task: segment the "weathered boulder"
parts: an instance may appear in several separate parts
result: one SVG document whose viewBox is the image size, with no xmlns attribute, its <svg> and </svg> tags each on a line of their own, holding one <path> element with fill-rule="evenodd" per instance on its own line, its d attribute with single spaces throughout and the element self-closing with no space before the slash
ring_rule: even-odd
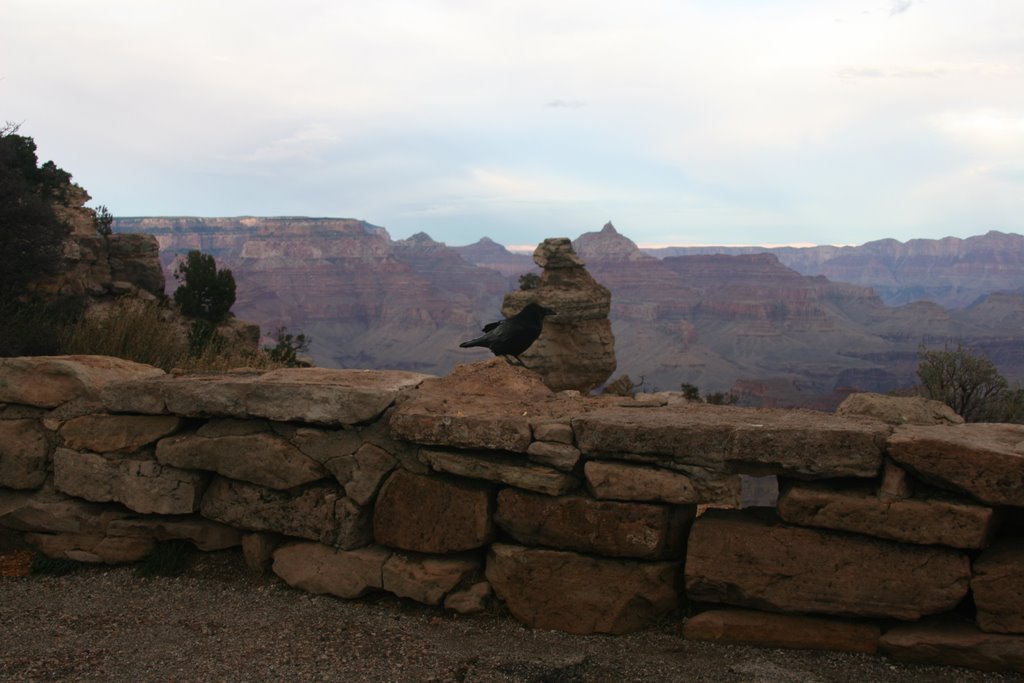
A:
<svg viewBox="0 0 1024 683">
<path fill-rule="evenodd" d="M 815 617 L 780 614 L 738 609 L 708 610 L 686 620 L 684 627 L 684 637 L 689 640 L 713 641 L 733 644 L 775 648 L 804 649 L 876 653 L 881 630 L 876 625 Z"/>
<path fill-rule="evenodd" d="M 540 464 L 550 466 L 563 471 L 572 472 L 581 457 L 581 452 L 573 446 L 565 443 L 538 441 L 534 441 L 528 446 L 527 453 L 529 459 Z"/>
<path fill-rule="evenodd" d="M 865 392 L 852 394 L 844 400 L 836 410 L 837 415 L 872 417 L 892 425 L 912 424 L 917 425 L 962 424 L 964 419 L 943 402 L 920 397 L 901 397 Z"/>
<path fill-rule="evenodd" d="M 339 483 L 345 484 L 351 479 L 355 466 L 354 454 L 364 443 L 358 432 L 351 429 L 336 429 L 330 430 L 305 427 L 296 427 L 275 423 L 272 429 L 284 437 L 300 451 L 330 472 Z"/>
<path fill-rule="evenodd" d="M 1007 538 L 999 540 L 981 553 L 974 563 L 971 587 L 977 611 L 976 622 L 983 631 L 990 632 L 1024 634 L 1024 538 Z"/>
<path fill-rule="evenodd" d="M 354 550 L 339 550 L 317 543 L 294 543 L 277 548 L 273 554 L 273 572 L 293 587 L 317 594 L 328 594 L 347 599 L 357 598 L 373 590 L 382 588 L 382 570 L 385 562 L 390 555 L 390 550 L 372 546 Z"/>
<path fill-rule="evenodd" d="M 499 599 L 504 601 L 513 616 L 530 627 L 560 630 L 578 634 L 601 633 L 626 633 L 647 627 L 676 608 L 678 599 L 676 585 L 681 568 L 679 563 L 608 559 L 555 550 L 539 549 L 496 543 L 491 548 L 487 558 L 486 575 Z"/>
<path fill-rule="evenodd" d="M 133 452 L 179 430 L 181 423 L 180 417 L 172 416 L 99 415 L 87 415 L 74 418 L 65 422 L 59 431 L 66 447 L 76 450 L 84 450 L 100 453 Z"/>
<path fill-rule="evenodd" d="M 403 550 L 436 554 L 466 551 L 481 547 L 490 541 L 493 534 L 492 516 L 493 506 L 493 491 L 491 486 L 483 483 L 414 474 L 403 470 L 396 470 L 383 485 L 377 497 L 373 518 L 373 532 L 376 543 Z"/>
<path fill-rule="evenodd" d="M 397 465 L 396 459 L 387 451 L 371 443 L 364 443 L 353 456 L 353 469 L 350 477 L 345 483 L 346 495 L 359 505 L 363 506 L 369 504 L 377 493 L 385 478 Z"/>
<path fill-rule="evenodd" d="M 109 456 L 58 448 L 53 459 L 54 485 L 60 492 L 95 502 L 116 501 L 137 512 L 161 514 L 187 514 L 197 510 L 208 480 L 206 473 L 184 470 L 160 464 L 151 458 Z"/>
<path fill-rule="evenodd" d="M 0 486 L 17 489 L 35 489 L 41 487 L 46 478 L 49 461 L 50 446 L 45 431 L 38 420 L 30 419 L 0 420 Z"/>
<path fill-rule="evenodd" d="M 477 558 L 466 556 L 434 556 L 414 555 L 396 552 L 391 554 L 384 563 L 382 571 L 383 589 L 400 597 L 408 598 L 427 605 L 439 605 L 445 597 L 466 577 L 480 568 L 480 562 Z"/>
<path fill-rule="evenodd" d="M 533 438 L 539 442 L 550 442 L 571 445 L 574 443 L 574 435 L 571 424 L 567 421 L 545 421 L 533 424 Z"/>
<path fill-rule="evenodd" d="M 498 494 L 495 521 L 520 544 L 532 546 L 537 545 L 609 556 L 659 560 L 682 557 L 688 527 L 694 518 L 695 508 L 594 500 L 583 496 L 551 497 L 507 487 Z"/>
<path fill-rule="evenodd" d="M 439 445 L 461 448 L 482 448 L 525 453 L 532 440 L 530 415 L 541 405 L 555 398 L 535 374 L 521 367 L 513 367 L 500 357 L 470 365 L 459 365 L 446 377 L 425 382 L 414 398 L 399 405 L 390 415 L 389 422 L 393 437 L 420 444 Z"/>
<path fill-rule="evenodd" d="M 253 571 L 261 574 L 270 571 L 273 560 L 273 553 L 281 543 L 281 537 L 276 534 L 256 532 L 242 534 L 241 541 L 243 556 L 247 566 Z"/>
<path fill-rule="evenodd" d="M 554 391 L 570 389 L 588 393 L 606 381 L 616 369 L 614 342 L 609 316 L 611 297 L 609 290 L 597 282 L 586 270 L 583 263 L 576 255 L 569 238 L 550 238 L 538 245 L 533 256 L 535 263 L 543 269 L 538 286 L 528 291 L 518 290 L 506 295 L 501 314 L 507 317 L 516 314 L 532 301 L 555 311 L 557 315 L 546 317 L 541 337 L 520 357 L 526 366 L 541 376 L 545 384 Z"/>
<path fill-rule="evenodd" d="M 370 541 L 370 513 L 347 499 L 336 484 L 318 483 L 285 491 L 281 491 L 215 476 L 202 499 L 200 510 L 204 517 L 246 530 L 272 532 L 318 541 L 324 544 L 347 549 L 361 547 Z"/>
<path fill-rule="evenodd" d="M 612 500 L 661 502 L 679 504 L 713 503 L 727 505 L 739 505 L 742 487 L 740 475 L 717 474 L 701 468 L 690 468 L 688 473 L 674 471 L 660 468 L 609 461 L 592 460 L 585 463 L 584 470 L 587 486 L 595 498 Z"/>
<path fill-rule="evenodd" d="M 237 546 L 241 544 L 241 532 L 234 528 L 195 515 L 186 517 L 172 516 L 135 516 L 111 520 L 106 529 L 107 538 L 126 537 L 143 537 L 157 541 L 186 540 L 202 551 L 215 551 Z"/>
<path fill-rule="evenodd" d="M 105 387 L 118 382 L 164 376 L 164 372 L 157 368 L 121 359 L 104 356 L 68 356 L 52 357 L 29 357 L 0 358 L 0 403 L 10 403 L 52 408 L 76 399 L 97 400 Z"/>
<path fill-rule="evenodd" d="M 157 445 L 156 458 L 162 464 L 188 469 L 209 470 L 227 477 L 276 489 L 288 489 L 328 477 L 328 471 L 282 437 L 272 433 L 263 433 L 205 436 L 201 429 L 199 433 L 177 435 L 162 439 Z"/>
<path fill-rule="evenodd" d="M 881 500 L 874 490 L 863 486 L 842 488 L 818 482 L 814 483 L 792 483 L 780 496 L 777 507 L 779 516 L 791 524 L 849 531 L 908 543 L 944 545 L 964 549 L 981 549 L 988 543 L 996 528 L 996 513 L 992 508 L 954 500 L 919 498 L 888 501 Z"/>
<path fill-rule="evenodd" d="M 489 600 L 493 593 L 491 586 L 487 581 L 481 581 L 471 585 L 464 589 L 457 589 L 448 594 L 444 600 L 444 608 L 454 611 L 460 614 L 476 614 L 485 611 Z"/>
<path fill-rule="evenodd" d="M 962 425 L 925 427 L 917 426 L 898 427 L 888 441 L 889 453 L 892 459 L 922 479 L 938 486 L 966 493 L 986 504 L 1024 506 L 1024 425 L 984 423 L 971 423 Z"/>
<path fill-rule="evenodd" d="M 880 651 L 897 660 L 934 665 L 956 666 L 989 671 L 1011 671 L 1024 672 L 1024 637 L 985 633 L 978 630 L 973 624 L 946 619 L 930 619 L 915 623 L 898 625 L 887 631 L 878 642 Z"/>
<path fill-rule="evenodd" d="M 479 451 L 454 451 L 427 449 L 421 450 L 421 456 L 435 470 L 473 479 L 480 479 L 508 484 L 512 486 L 550 495 L 561 495 L 577 487 L 578 481 L 570 475 L 555 469 L 535 464 L 504 454 Z"/>
<path fill-rule="evenodd" d="M 900 544 L 861 536 L 787 526 L 737 511 L 710 510 L 696 520 L 691 530 L 686 561 L 686 593 L 691 601 L 737 605 L 773 611 L 819 613 L 849 616 L 884 617 L 908 620 L 953 609 L 967 593 L 970 570 L 968 557 L 951 549 Z"/>
<path fill-rule="evenodd" d="M 572 419 L 578 446 L 584 453 L 610 459 L 621 458 L 623 454 L 650 454 L 675 463 L 708 468 L 719 472 L 757 474 L 778 473 L 803 478 L 874 477 L 881 466 L 883 446 L 891 428 L 877 421 L 842 417 L 809 411 L 741 408 L 693 403 L 656 408 L 611 407 L 587 412 Z"/>
<path fill-rule="evenodd" d="M 239 373 L 146 379 L 107 386 L 102 393 L 103 402 L 109 412 L 134 412 L 148 414 L 170 413 L 185 417 L 260 418 L 284 422 L 292 421 L 328 425 L 354 425 L 376 419 L 405 391 L 414 388 L 430 376 L 410 372 L 361 370 L 334 370 L 315 368 L 285 368 L 262 373 Z"/>
</svg>

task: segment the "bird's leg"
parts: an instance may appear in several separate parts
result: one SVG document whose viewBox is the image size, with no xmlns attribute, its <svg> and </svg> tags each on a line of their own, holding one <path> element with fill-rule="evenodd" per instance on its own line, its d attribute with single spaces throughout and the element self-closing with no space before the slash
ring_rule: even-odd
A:
<svg viewBox="0 0 1024 683">
<path fill-rule="evenodd" d="M 521 367 L 525 368 L 525 364 L 522 361 L 517 355 L 511 354 L 506 356 L 505 355 L 506 360 L 510 365 L 514 365 L 518 364 Z M 515 359 L 516 363 L 512 363 L 509 359 L 510 357 Z"/>
</svg>

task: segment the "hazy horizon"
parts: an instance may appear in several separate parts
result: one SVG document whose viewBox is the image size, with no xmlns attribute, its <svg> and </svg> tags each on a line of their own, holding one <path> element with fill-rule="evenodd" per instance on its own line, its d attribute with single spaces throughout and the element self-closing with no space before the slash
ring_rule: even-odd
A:
<svg viewBox="0 0 1024 683">
<path fill-rule="evenodd" d="M 783 0 L 768 4 L 749 0 L 639 0 L 627 7 L 607 0 L 467 4 L 453 0 L 351 4 L 321 0 L 140 3 L 123 0 L 9 0 L 0 29 L 0 116 L 37 141 L 41 159 L 56 161 L 116 216 L 346 215 L 384 226 L 397 239 L 422 231 L 447 244 L 468 244 L 484 234 L 509 245 L 535 243 L 547 236 L 594 231 L 611 218 L 620 231 L 643 244 L 858 244 L 882 238 L 909 240 L 1024 230 L 1024 2 L 1008 0 L 971 4 L 948 0 Z"/>
</svg>

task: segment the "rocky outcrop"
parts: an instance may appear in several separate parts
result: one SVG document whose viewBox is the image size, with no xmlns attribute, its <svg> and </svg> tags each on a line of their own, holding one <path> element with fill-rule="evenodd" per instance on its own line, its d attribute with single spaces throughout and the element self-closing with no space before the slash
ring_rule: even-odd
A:
<svg viewBox="0 0 1024 683">
<path fill-rule="evenodd" d="M 541 243 L 534 252 L 534 261 L 542 270 L 538 286 L 533 290 L 511 292 L 505 298 L 501 313 L 506 317 L 516 314 L 529 303 L 535 302 L 555 311 L 555 315 L 546 317 L 541 337 L 520 357 L 526 366 L 540 375 L 546 385 L 554 391 L 572 389 L 587 393 L 606 381 L 616 368 L 614 339 L 609 318 L 611 293 L 593 279 L 573 250 L 571 242 L 566 238 L 550 238 Z"/>
<path fill-rule="evenodd" d="M 284 422 L 264 398 L 284 380 L 277 375 L 155 377 L 82 358 L 40 360 L 42 382 L 51 376 L 62 392 L 14 388 L 7 393 L 42 405 L 0 402 L 0 531 L 5 547 L 23 544 L 48 557 L 110 563 L 137 561 L 168 539 L 183 539 L 206 551 L 241 544 L 246 562 L 254 571 L 272 571 L 291 586 L 350 599 L 377 591 L 462 613 L 483 611 L 491 600 L 529 626 L 585 633 L 620 633 L 687 617 L 683 630 L 688 638 L 768 646 L 872 651 L 876 645 L 895 656 L 1021 670 L 1022 504 L 981 502 L 1013 487 L 1020 433 L 1014 425 L 900 424 L 867 416 L 746 409 L 690 403 L 674 395 L 598 396 L 551 392 L 532 372 L 496 359 L 462 367 L 450 377 L 409 380 L 407 373 L 375 373 L 364 385 L 342 372 L 287 375 L 296 403 Z M 23 362 L 0 365 L 0 386 L 19 387 L 27 371 Z M 933 626 L 930 616 L 967 620 L 966 627 Z M 894 415 L 907 416 L 918 402 L 893 400 Z M 164 400 L 177 392 L 204 407 Z M 962 487 L 956 496 L 935 486 Z M 104 400 L 119 410 L 103 412 Z"/>
</svg>

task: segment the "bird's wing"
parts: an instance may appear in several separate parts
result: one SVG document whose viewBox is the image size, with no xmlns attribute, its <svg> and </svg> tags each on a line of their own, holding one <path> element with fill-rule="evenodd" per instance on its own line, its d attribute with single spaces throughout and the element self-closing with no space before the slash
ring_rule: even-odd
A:
<svg viewBox="0 0 1024 683">
<path fill-rule="evenodd" d="M 494 329 L 498 326 L 505 321 L 498 321 L 486 324 L 482 329 L 483 332 L 489 332 Z"/>
</svg>

